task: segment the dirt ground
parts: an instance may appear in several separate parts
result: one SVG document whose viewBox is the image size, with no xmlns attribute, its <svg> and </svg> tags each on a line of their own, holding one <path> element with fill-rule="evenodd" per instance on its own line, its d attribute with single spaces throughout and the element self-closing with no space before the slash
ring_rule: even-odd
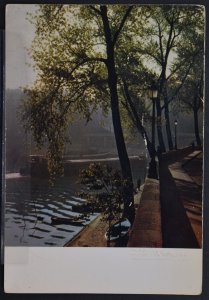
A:
<svg viewBox="0 0 209 300">
<path fill-rule="evenodd" d="M 73 240 L 66 244 L 67 247 L 105 247 L 107 246 L 107 242 L 105 239 L 105 233 L 108 227 L 108 225 L 106 222 L 102 221 L 102 216 L 100 215 L 91 223 L 84 228 Z"/>
</svg>

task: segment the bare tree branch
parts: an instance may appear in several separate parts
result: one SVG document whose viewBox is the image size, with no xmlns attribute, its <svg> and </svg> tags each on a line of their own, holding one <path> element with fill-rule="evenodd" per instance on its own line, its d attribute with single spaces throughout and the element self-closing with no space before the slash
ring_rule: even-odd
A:
<svg viewBox="0 0 209 300">
<path fill-rule="evenodd" d="M 188 58 L 186 58 L 188 57 L 184 58 L 184 60 L 178 65 L 176 67 L 167 78 L 167 82 L 183 65 L 185 65 L 183 64 L 188 62 Z M 199 49 L 199 50 L 194 53 L 192 58 L 192 62 L 194 62 L 195 57 L 202 51 L 202 48 Z"/>
<path fill-rule="evenodd" d="M 164 58 L 163 52 L 162 37 L 162 33 L 160 25 L 160 23 L 156 18 L 156 21 L 158 25 L 158 30 L 159 34 L 158 35 L 160 48 L 161 60 L 163 64 Z"/>
<path fill-rule="evenodd" d="M 142 49 L 138 51 L 141 51 L 139 52 L 145 55 L 147 55 L 155 59 L 156 61 L 159 65 L 162 65 L 162 63 L 160 59 L 155 55 L 147 50 L 144 50 Z"/>
<path fill-rule="evenodd" d="M 91 5 L 89 6 L 91 10 L 92 10 L 98 14 L 101 15 L 101 14 L 100 10 L 95 7 L 96 6 Z"/>
<path fill-rule="evenodd" d="M 173 100 L 179 92 L 183 85 L 192 66 L 193 62 L 194 61 L 192 61 L 189 66 L 181 82 L 181 83 L 175 91 L 173 95 L 170 98 L 167 103 L 168 104 L 173 101 Z M 165 107 L 165 106 L 164 104 L 162 107 L 162 111 Z"/>
<path fill-rule="evenodd" d="M 178 65 L 176 67 L 170 74 L 166 79 L 168 81 L 174 74 L 175 76 L 175 73 L 183 66 L 181 65 L 185 65 L 183 64 L 189 60 L 186 58 L 185 58 L 183 62 L 184 63 L 181 63 Z"/>
<path fill-rule="evenodd" d="M 172 47 L 171 48 L 172 37 L 174 24 L 172 20 L 172 22 L 168 24 L 170 24 L 170 29 L 168 38 L 166 47 L 165 60 L 166 65 L 167 63 L 168 57 L 171 49 Z"/>
<path fill-rule="evenodd" d="M 97 58 L 91 57 L 93 58 L 86 58 L 76 64 L 74 68 L 72 68 L 69 72 L 63 69 L 59 68 L 52 68 L 44 69 L 55 74 L 56 76 L 61 77 L 62 77 L 68 80 L 69 79 L 74 79 L 73 75 L 72 75 L 75 70 L 76 70 L 83 65 L 89 62 L 102 62 L 106 64 L 106 59 L 102 58 Z M 73 63 L 73 62 L 69 60 L 70 61 L 65 61 L 65 63 L 70 62 L 68 63 Z"/>
<path fill-rule="evenodd" d="M 89 58 L 88 57 L 86 58 L 81 61 L 71 70 L 70 74 L 72 74 L 76 69 L 85 64 L 89 62 L 102 62 L 106 64 L 106 61 L 108 61 L 104 58 L 97 58 L 95 57 Z"/>
<path fill-rule="evenodd" d="M 129 7 L 123 17 L 123 19 L 122 19 L 118 29 L 115 34 L 113 38 L 113 45 L 115 45 L 117 41 L 118 37 L 120 33 L 123 28 L 127 18 L 128 18 L 128 17 L 130 13 L 133 8 L 133 6 L 129 6 Z"/>
</svg>

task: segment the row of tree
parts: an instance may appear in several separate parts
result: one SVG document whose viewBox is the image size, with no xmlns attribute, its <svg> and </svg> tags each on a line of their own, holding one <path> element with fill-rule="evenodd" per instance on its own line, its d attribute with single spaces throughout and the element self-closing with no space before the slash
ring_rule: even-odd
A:
<svg viewBox="0 0 209 300">
<path fill-rule="evenodd" d="M 192 109 L 194 113 L 195 127 L 198 145 L 201 143 L 198 133 L 198 110 L 202 107 L 203 95 L 203 63 L 204 41 L 204 12 L 201 6 L 191 6 L 164 5 L 160 6 L 114 5 L 40 5 L 35 15 L 29 15 L 29 19 L 35 26 L 35 37 L 30 52 L 37 75 L 37 79 L 33 87 L 24 89 L 28 99 L 23 104 L 23 119 L 26 129 L 30 128 L 38 145 L 48 144 L 49 170 L 53 178 L 61 172 L 60 165 L 65 139 L 66 129 L 78 113 L 89 121 L 92 113 L 101 106 L 105 115 L 111 108 L 113 125 L 123 179 L 130 183 L 126 185 L 124 192 L 124 210 L 129 219 L 133 220 L 134 215 L 133 194 L 133 183 L 131 169 L 124 138 L 123 130 L 130 126 L 139 132 L 145 140 L 151 157 L 154 150 L 147 131 L 146 124 L 142 119 L 148 114 L 146 102 L 146 94 L 149 86 L 154 79 L 158 87 L 158 97 L 156 102 L 157 114 L 157 129 L 159 145 L 162 152 L 166 152 L 166 144 L 162 129 L 162 114 L 165 118 L 166 138 L 169 150 L 173 149 L 173 144 L 170 123 L 170 110 L 180 100 L 184 107 Z"/>
</svg>

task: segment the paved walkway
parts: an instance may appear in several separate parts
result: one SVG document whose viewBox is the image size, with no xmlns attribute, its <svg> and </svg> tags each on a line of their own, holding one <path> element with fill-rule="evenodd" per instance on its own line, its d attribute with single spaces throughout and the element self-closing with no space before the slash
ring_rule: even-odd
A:
<svg viewBox="0 0 209 300">
<path fill-rule="evenodd" d="M 136 214 L 132 229 L 131 230 L 129 236 L 128 247 L 141 247 L 145 248 L 150 247 L 162 247 L 162 241 L 161 218 L 161 209 L 159 193 L 159 181 L 155 179 L 146 178 L 144 186 L 139 205 L 136 211 Z"/>
<path fill-rule="evenodd" d="M 130 247 L 140 247 L 139 243 L 146 242 L 146 247 L 184 248 L 200 248 L 202 244 L 202 151 L 194 151 L 190 148 L 184 150 L 174 151 L 163 156 L 160 165 L 160 198 L 161 202 L 162 242 L 156 233 L 153 234 L 153 229 L 156 231 L 156 221 L 159 226 L 159 221 L 153 213 L 153 210 L 156 205 L 156 201 L 152 201 L 151 196 L 156 196 L 156 192 L 150 190 L 149 185 L 147 188 L 148 202 L 144 199 L 145 202 L 149 204 L 149 209 L 145 209 L 141 198 L 141 190 L 135 196 L 135 206 L 138 212 L 138 218 L 137 216 L 140 226 L 143 225 L 142 231 L 138 235 L 138 231 L 133 232 L 133 243 L 128 245 Z M 74 239 L 67 244 L 68 247 L 106 247 L 106 242 L 104 236 L 107 226 L 99 216 L 95 221 L 90 224 Z M 143 235 L 143 230 L 147 229 L 147 225 L 151 235 Z M 153 236 L 158 242 L 150 243 Z M 158 208 L 156 211 L 160 219 L 160 212 Z M 151 211 L 151 223 L 149 217 Z M 146 187 L 142 194 L 145 194 Z M 150 229 L 150 223 L 153 227 Z M 142 218 L 144 214 L 144 219 Z"/>
<path fill-rule="evenodd" d="M 202 171 L 202 155 L 201 151 L 195 151 L 187 154 L 179 152 L 175 158 L 175 153 L 169 157 L 161 160 L 160 167 L 160 176 L 161 180 L 160 187 L 162 214 L 163 247 L 170 248 L 200 248 L 202 245 L 202 189 L 201 185 Z"/>
</svg>

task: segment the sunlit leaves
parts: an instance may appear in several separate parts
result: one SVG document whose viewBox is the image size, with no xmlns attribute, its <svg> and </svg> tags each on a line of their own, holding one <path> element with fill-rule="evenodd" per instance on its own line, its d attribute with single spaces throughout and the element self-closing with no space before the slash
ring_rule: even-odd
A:
<svg viewBox="0 0 209 300">
<path fill-rule="evenodd" d="M 103 218 L 105 221 L 109 221 L 117 219 L 121 216 L 123 199 L 123 191 L 127 184 L 126 180 L 123 180 L 121 174 L 118 170 L 114 170 L 111 166 L 93 163 L 91 163 L 87 169 L 83 169 L 80 174 L 80 182 L 89 188 L 89 192 L 82 193 L 82 196 L 86 198 L 91 206 L 93 211 L 101 211 L 103 214 Z"/>
<path fill-rule="evenodd" d="M 28 16 L 36 29 L 36 34 L 30 50 L 30 54 L 34 62 L 34 67 L 38 75 L 38 78 L 33 87 L 25 89 L 27 96 L 22 108 L 23 113 L 22 118 L 26 127 L 32 131 L 36 143 L 40 146 L 46 144 L 48 147 L 48 164 L 50 173 L 52 177 L 61 174 L 61 162 L 64 146 L 66 129 L 78 113 L 82 117 L 89 121 L 93 112 L 99 107 L 102 107 L 104 114 L 107 114 L 109 106 L 107 99 L 109 95 L 107 88 L 107 73 L 106 68 L 102 60 L 105 52 L 102 46 L 102 37 L 100 25 L 97 21 L 98 18 L 92 19 L 90 7 L 84 6 L 56 5 L 40 5 L 35 15 Z"/>
<path fill-rule="evenodd" d="M 65 5 L 39 5 L 35 14 L 28 17 L 34 25 L 36 30 L 35 36 L 30 51 L 38 77 L 33 87 L 26 89 L 27 99 L 23 105 L 23 119 L 27 127 L 31 129 L 38 145 L 48 144 L 49 168 L 54 175 L 61 161 L 66 129 L 77 114 L 89 121 L 93 112 L 100 107 L 106 115 L 110 106 L 110 96 L 107 81 L 108 77 L 107 68 L 107 50 L 100 5 Z M 162 68 L 167 69 L 170 73 L 175 72 L 181 57 L 189 57 L 199 43 L 203 26 L 202 8 L 198 6 L 156 5 L 139 6 L 119 5 L 106 5 L 112 43 L 115 41 L 114 47 L 116 67 L 118 78 L 118 91 L 121 101 L 124 101 L 121 85 L 122 79 L 126 80 L 129 87 L 130 93 L 140 118 L 146 114 L 145 101 L 145 92 L 154 76 L 159 79 L 162 73 Z M 130 8 L 130 13 L 120 32 L 121 21 Z M 187 39 L 192 38 L 196 41 L 189 47 L 185 47 Z M 169 60 L 169 55 L 176 53 L 172 64 Z M 126 122 L 127 114 L 121 110 L 123 118 Z"/>
</svg>

